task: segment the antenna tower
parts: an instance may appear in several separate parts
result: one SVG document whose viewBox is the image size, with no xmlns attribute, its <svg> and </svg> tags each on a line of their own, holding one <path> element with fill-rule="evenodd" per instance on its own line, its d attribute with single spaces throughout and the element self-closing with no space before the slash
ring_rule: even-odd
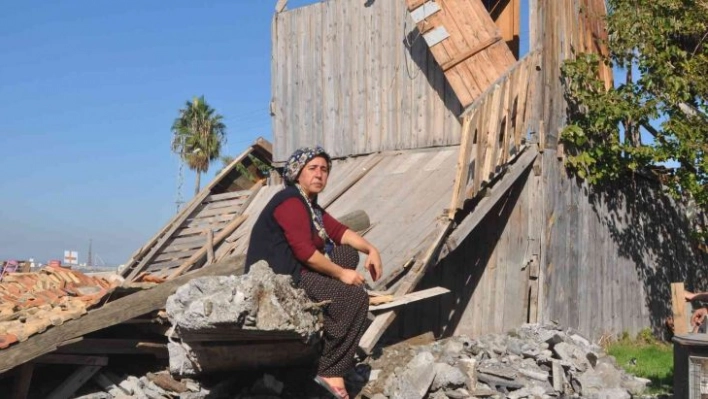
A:
<svg viewBox="0 0 708 399">
<path fill-rule="evenodd" d="M 175 202 L 176 206 L 176 213 L 179 213 L 181 207 L 184 202 L 182 195 L 182 189 L 184 181 L 184 175 L 183 170 L 184 166 L 184 162 L 180 156 L 179 162 L 177 178 L 177 190 Z"/>
<path fill-rule="evenodd" d="M 89 240 L 88 256 L 87 263 L 87 267 L 91 267 L 93 265 L 92 244 L 92 239 Z"/>
</svg>

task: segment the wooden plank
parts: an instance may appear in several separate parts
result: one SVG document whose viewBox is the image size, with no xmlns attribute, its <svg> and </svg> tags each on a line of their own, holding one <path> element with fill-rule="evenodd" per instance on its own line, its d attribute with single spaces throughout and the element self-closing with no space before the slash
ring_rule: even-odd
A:
<svg viewBox="0 0 708 399">
<path fill-rule="evenodd" d="M 453 186 L 452 198 L 448 215 L 448 219 L 454 219 L 454 216 L 458 209 L 462 209 L 464 201 L 464 190 L 467 184 L 470 166 L 470 158 L 473 142 L 474 128 L 471 123 L 471 115 L 464 118 L 461 136 L 462 141 L 460 145 L 458 159 L 456 167 L 456 174 Z"/>
<path fill-rule="evenodd" d="M 674 329 L 674 335 L 681 335 L 689 332 L 689 327 L 687 321 L 687 316 L 685 308 L 685 297 L 684 282 L 676 282 L 671 284 L 671 294 Z"/>
<path fill-rule="evenodd" d="M 207 229 L 206 233 L 207 241 L 206 239 L 206 244 L 207 260 L 205 265 L 208 265 L 214 262 L 215 258 L 214 253 L 214 239 L 213 232 L 211 229 Z"/>
<path fill-rule="evenodd" d="M 444 239 L 452 228 L 452 221 L 448 221 L 438 228 L 438 232 L 428 248 L 426 253 L 422 259 L 414 264 L 411 270 L 398 285 L 395 295 L 404 295 L 412 291 L 422 278 L 425 271 L 431 264 L 437 261 L 437 256 Z M 397 316 L 395 310 L 391 310 L 378 315 L 363 335 L 359 343 L 360 349 L 369 355 L 384 332 Z"/>
<path fill-rule="evenodd" d="M 213 203 L 241 198 L 245 199 L 251 194 L 251 190 L 243 190 L 210 195 L 205 198 L 201 203 Z"/>
<path fill-rule="evenodd" d="M 441 258 L 456 248 L 479 223 L 484 217 L 494 206 L 503 195 L 532 164 L 537 155 L 536 149 L 527 149 L 517 160 L 501 179 L 490 190 L 490 194 L 481 199 L 470 215 L 465 218 L 450 235 L 447 239 Z"/>
<path fill-rule="evenodd" d="M 280 13 L 284 11 L 287 5 L 288 1 L 289 0 L 278 0 L 275 7 L 275 11 L 276 13 Z"/>
<path fill-rule="evenodd" d="M 34 363 L 26 363 L 17 367 L 14 379 L 11 395 L 11 399 L 27 399 L 30 389 L 32 377 L 34 369 Z"/>
<path fill-rule="evenodd" d="M 78 365 L 101 366 L 106 366 L 108 363 L 108 356 L 99 356 L 81 355 L 69 354 L 49 353 L 34 360 L 33 363 L 50 364 Z"/>
<path fill-rule="evenodd" d="M 477 46 L 466 51 L 461 53 L 458 53 L 455 57 L 441 65 L 441 68 L 446 72 L 450 69 L 465 61 L 469 58 L 485 50 L 496 43 L 502 40 L 502 37 L 498 36 L 495 36 L 479 43 Z"/>
<path fill-rule="evenodd" d="M 206 204 L 202 210 L 209 210 L 221 208 L 235 207 L 239 207 L 248 197 L 242 197 L 238 198 L 229 200 L 218 201 Z"/>
<path fill-rule="evenodd" d="M 84 339 L 71 344 L 61 346 L 55 353 L 61 356 L 73 356 L 77 359 L 81 357 L 97 357 L 85 355 L 139 355 L 152 354 L 159 358 L 168 358 L 167 346 L 165 342 L 161 342 L 145 341 L 144 339 L 132 338 L 82 338 Z M 41 362 L 49 355 L 45 355 L 37 359 L 37 362 Z M 89 363 L 78 363 L 81 364 L 91 364 Z M 95 365 L 101 365 L 99 362 Z"/>
<path fill-rule="evenodd" d="M 13 345 L 3 350 L 0 359 L 0 373 L 4 373 L 18 365 L 34 359 L 43 354 L 56 350 L 63 342 L 100 330 L 163 308 L 167 297 L 175 292 L 177 288 L 193 278 L 215 275 L 237 275 L 243 273 L 245 256 L 238 256 L 186 274 L 158 285 L 153 288 L 135 293 L 116 300 L 91 311 L 79 319 L 68 321 L 61 325 L 49 329 L 43 333 L 31 336 L 27 341 Z"/>
<path fill-rule="evenodd" d="M 229 207 L 219 208 L 205 209 L 198 212 L 194 216 L 194 217 L 189 219 L 190 221 L 203 220 L 211 220 L 215 217 L 224 216 L 231 216 L 239 210 L 242 204 L 236 204 Z"/>
<path fill-rule="evenodd" d="M 182 250 L 171 252 L 165 252 L 156 258 L 155 259 L 154 263 L 162 262 L 168 260 L 179 259 L 183 259 L 188 258 L 194 254 L 198 250 L 198 246 L 197 248 L 191 248 L 193 249 Z M 207 239 L 208 241 L 208 236 Z"/>
<path fill-rule="evenodd" d="M 377 305 L 369 306 L 369 311 L 378 311 L 397 307 L 421 300 L 445 294 L 450 292 L 449 289 L 441 287 L 436 287 L 427 289 L 407 294 L 397 298 L 395 298 L 390 302 Z"/>
<path fill-rule="evenodd" d="M 90 379 L 103 367 L 101 366 L 95 366 L 87 365 L 80 367 L 66 379 L 45 398 L 50 399 L 68 399 Z"/>
<path fill-rule="evenodd" d="M 213 328 L 196 331 L 179 331 L 178 336 L 183 340 L 189 342 L 233 342 L 237 341 L 242 343 L 256 341 L 277 341 L 290 340 L 301 341 L 302 337 L 298 334 L 294 332 L 284 331 L 275 331 L 253 330 L 243 329 L 237 326 L 221 325 Z"/>
<path fill-rule="evenodd" d="M 377 155 L 358 171 L 358 173 L 349 180 L 345 185 L 338 189 L 338 191 L 328 196 L 327 200 L 320 204 L 322 208 L 326 209 L 358 182 L 368 174 L 384 157 L 381 154 Z"/>
<path fill-rule="evenodd" d="M 187 223 L 183 225 L 190 228 L 193 227 L 202 227 L 202 229 L 208 225 L 225 221 L 231 221 L 235 215 L 232 214 L 227 214 L 223 215 L 219 215 L 192 219 Z"/>
<path fill-rule="evenodd" d="M 199 227 L 181 228 L 174 236 L 177 238 L 186 237 L 191 235 L 203 233 L 205 229 L 209 228 L 215 232 L 218 232 L 224 226 L 228 224 L 228 221 L 219 221 L 205 226 Z"/>
<path fill-rule="evenodd" d="M 201 260 L 207 253 L 209 244 L 207 243 L 201 249 L 196 252 L 186 261 L 170 274 L 170 278 L 174 278 L 187 271 L 197 262 Z M 218 245 L 246 220 L 249 215 L 242 214 L 236 218 L 223 229 L 214 239 L 213 245 Z"/>
</svg>

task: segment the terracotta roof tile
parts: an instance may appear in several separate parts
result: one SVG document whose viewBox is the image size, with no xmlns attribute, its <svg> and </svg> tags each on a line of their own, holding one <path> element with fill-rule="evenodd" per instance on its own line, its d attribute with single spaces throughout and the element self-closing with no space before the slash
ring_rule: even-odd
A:
<svg viewBox="0 0 708 399">
<path fill-rule="evenodd" d="M 23 342 L 33 335 L 44 331 L 51 326 L 58 326 L 69 320 L 76 319 L 87 313 L 87 309 L 99 303 L 118 284 L 99 277 L 89 276 L 75 270 L 52 267 L 48 267 L 38 272 L 28 273 L 12 273 L 5 275 L 0 283 L 0 349 L 4 349 L 16 342 Z"/>
</svg>

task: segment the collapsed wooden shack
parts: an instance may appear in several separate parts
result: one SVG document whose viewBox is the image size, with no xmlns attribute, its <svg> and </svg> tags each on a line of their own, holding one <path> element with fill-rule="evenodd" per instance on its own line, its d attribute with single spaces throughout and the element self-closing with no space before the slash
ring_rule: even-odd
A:
<svg viewBox="0 0 708 399">
<path fill-rule="evenodd" d="M 413 0 L 358 2 L 332 0 L 285 11 L 281 0 L 273 20 L 273 147 L 259 139 L 192 200 L 182 211 L 130 258 L 122 272 L 126 288 L 139 286 L 145 274 L 167 280 L 153 288 L 128 295 L 2 351 L 0 372 L 41 359 L 49 352 L 104 357 L 112 353 L 149 353 L 165 356 L 165 327 L 155 322 L 155 314 L 178 285 L 196 276 L 239 273 L 238 261 L 228 266 L 222 260 L 246 253 L 250 230 L 260 210 L 281 187 L 276 174 L 260 172 L 255 159 L 277 167 L 296 147 L 320 143 L 335 157 L 329 185 L 319 201 L 335 217 L 363 209 L 372 223 L 365 236 L 379 247 L 387 269 L 377 288 L 399 296 L 429 287 L 444 286 L 451 294 L 397 308 L 372 312 L 373 322 L 359 346 L 369 353 L 384 334 L 394 340 L 430 330 L 441 336 L 505 331 L 522 323 L 556 321 L 594 338 L 608 332 L 635 331 L 648 326 L 658 329 L 669 310 L 668 282 L 682 278 L 690 283 L 704 275 L 705 255 L 695 250 L 680 211 L 653 181 L 642 179 L 633 188 L 619 187 L 598 191 L 566 174 L 558 135 L 566 121 L 560 65 L 579 52 L 604 53 L 603 0 L 533 0 L 528 3 L 529 51 L 518 60 L 520 0 L 427 1 Z M 130 330 L 152 331 L 151 341 L 138 334 L 122 339 L 94 338 L 89 334 L 119 328 L 122 335 L 128 324 Z M 252 344 L 254 337 L 219 336 L 230 345 Z M 610 68 L 600 70 L 607 84 L 613 84 Z M 680 237 L 668 246 L 660 236 Z"/>
</svg>

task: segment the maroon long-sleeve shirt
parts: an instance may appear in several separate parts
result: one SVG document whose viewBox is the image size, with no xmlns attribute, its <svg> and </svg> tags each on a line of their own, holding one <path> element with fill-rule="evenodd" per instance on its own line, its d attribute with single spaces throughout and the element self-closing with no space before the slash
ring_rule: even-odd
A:
<svg viewBox="0 0 708 399">
<path fill-rule="evenodd" d="M 308 210 L 301 200 L 294 198 L 289 198 L 276 207 L 273 215 L 276 221 L 283 230 L 286 238 L 296 258 L 300 261 L 304 263 L 311 257 L 316 250 L 323 251 L 324 247 L 324 241 L 311 227 L 311 218 Z M 341 245 L 341 240 L 347 228 L 327 213 L 323 211 L 323 220 L 324 228 L 328 235 L 337 245 Z"/>
</svg>

